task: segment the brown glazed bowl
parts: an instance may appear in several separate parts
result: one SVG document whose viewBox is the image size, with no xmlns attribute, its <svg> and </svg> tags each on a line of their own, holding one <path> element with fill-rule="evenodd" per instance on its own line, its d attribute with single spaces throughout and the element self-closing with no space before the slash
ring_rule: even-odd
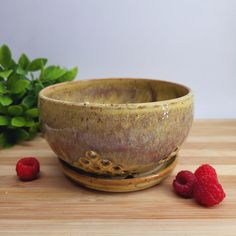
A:
<svg viewBox="0 0 236 236">
<path fill-rule="evenodd" d="M 193 96 L 190 89 L 182 85 L 170 82 L 147 79 L 118 78 L 83 80 L 63 83 L 47 87 L 40 92 L 39 107 L 43 134 L 51 147 L 61 161 L 65 174 L 75 181 L 90 188 L 106 191 L 121 192 L 143 189 L 158 183 L 170 173 L 176 162 L 176 155 L 181 145 L 187 136 L 193 120 Z"/>
</svg>

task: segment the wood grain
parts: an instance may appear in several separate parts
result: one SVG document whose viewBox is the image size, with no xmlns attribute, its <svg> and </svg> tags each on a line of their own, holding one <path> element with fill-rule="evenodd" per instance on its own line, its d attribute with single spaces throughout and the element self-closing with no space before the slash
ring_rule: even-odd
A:
<svg viewBox="0 0 236 236">
<path fill-rule="evenodd" d="M 80 187 L 68 180 L 62 173 L 57 159 L 46 143 L 41 137 L 37 137 L 33 141 L 18 145 L 13 148 L 0 151 L 0 235 L 40 235 L 44 234 L 49 235 L 130 235 L 134 233 L 138 235 L 230 235 L 236 235 L 236 120 L 201 120 L 195 122 L 187 140 L 181 148 L 178 164 L 173 174 L 160 185 L 143 191 L 131 193 L 107 193 L 88 190 Z M 201 163 L 210 163 L 218 170 L 220 180 L 225 189 L 227 196 L 223 204 L 210 209 L 199 206 L 191 199 L 187 200 L 179 198 L 173 193 L 171 185 L 174 176 L 179 170 L 188 169 L 194 171 Z M 17 179 L 15 171 L 15 163 L 21 156 L 36 156 L 41 162 L 41 177 L 33 182 L 21 182 Z"/>
</svg>

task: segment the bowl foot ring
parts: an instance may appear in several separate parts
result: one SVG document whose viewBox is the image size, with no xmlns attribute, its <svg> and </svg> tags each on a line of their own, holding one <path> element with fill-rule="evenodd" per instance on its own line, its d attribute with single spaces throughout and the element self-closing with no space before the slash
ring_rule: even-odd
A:
<svg viewBox="0 0 236 236">
<path fill-rule="evenodd" d="M 82 172 L 71 166 L 63 161 L 59 161 L 61 162 L 62 169 L 65 175 L 70 179 L 80 185 L 91 189 L 108 192 L 129 192 L 141 190 L 149 188 L 160 183 L 164 179 L 172 172 L 176 165 L 177 161 L 177 156 L 174 156 L 171 160 L 164 165 L 163 168 L 159 169 L 155 172 L 150 173 L 149 175 L 131 178 L 121 178 L 123 179 L 115 178 L 110 178 L 97 176 L 93 176 L 85 172 Z"/>
</svg>

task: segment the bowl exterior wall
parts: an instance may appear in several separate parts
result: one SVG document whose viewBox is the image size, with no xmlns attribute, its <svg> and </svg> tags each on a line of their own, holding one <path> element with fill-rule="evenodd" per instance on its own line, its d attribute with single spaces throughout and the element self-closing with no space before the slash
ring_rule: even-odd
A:
<svg viewBox="0 0 236 236">
<path fill-rule="evenodd" d="M 86 104 L 80 106 L 61 102 L 57 102 L 41 97 L 39 102 L 40 112 L 40 119 L 44 135 L 49 144 L 58 157 L 69 164 L 82 170 L 93 174 L 117 176 L 139 174 L 151 171 L 157 167 L 163 159 L 167 158 L 178 149 L 188 135 L 193 119 L 193 96 L 190 94 L 184 98 L 172 103 L 164 102 L 152 106 L 138 105 L 139 104 L 120 108 L 117 104 L 110 107 L 91 107 Z"/>
</svg>

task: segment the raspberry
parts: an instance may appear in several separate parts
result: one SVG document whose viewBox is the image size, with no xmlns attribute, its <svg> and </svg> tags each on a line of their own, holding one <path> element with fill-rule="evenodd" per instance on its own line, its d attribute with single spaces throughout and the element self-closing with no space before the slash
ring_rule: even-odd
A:
<svg viewBox="0 0 236 236">
<path fill-rule="evenodd" d="M 218 180 L 216 170 L 211 166 L 208 164 L 204 164 L 202 165 L 198 168 L 197 169 L 194 174 L 195 174 L 196 178 L 198 179 L 204 176 L 208 176 L 216 179 L 217 182 Z"/>
<path fill-rule="evenodd" d="M 37 159 L 33 157 L 26 157 L 19 160 L 16 165 L 16 171 L 19 178 L 20 179 L 24 181 L 29 181 L 37 178 L 38 174 L 40 170 L 40 165 Z"/>
<path fill-rule="evenodd" d="M 177 175 L 174 181 L 173 182 L 173 186 L 174 188 L 176 193 L 181 196 L 187 198 L 191 198 L 193 195 L 193 187 L 196 181 L 196 177 L 195 176 L 192 172 L 185 170 L 184 171 L 180 171 Z"/>
<path fill-rule="evenodd" d="M 202 205 L 208 207 L 219 204 L 225 198 L 225 194 L 223 189 L 221 185 L 217 182 L 216 182 L 214 178 L 202 177 L 204 178 L 198 179 L 194 186 L 193 194 L 196 201 L 197 202 Z"/>
<path fill-rule="evenodd" d="M 214 184 L 218 184 L 219 183 L 217 179 L 213 176 L 209 175 L 204 175 L 206 176 L 202 176 L 199 178 L 196 177 L 197 182 L 204 184 L 205 183 Z"/>
<path fill-rule="evenodd" d="M 175 190 L 179 195 L 187 198 L 193 196 L 198 203 L 204 206 L 208 207 L 216 205 L 220 203 L 226 196 L 224 191 L 221 185 L 218 181 L 217 174 L 214 168 L 208 164 L 204 164 L 197 169 L 194 174 L 189 171 L 182 171 L 177 174 L 176 178 L 173 182 L 173 186 Z"/>
</svg>

